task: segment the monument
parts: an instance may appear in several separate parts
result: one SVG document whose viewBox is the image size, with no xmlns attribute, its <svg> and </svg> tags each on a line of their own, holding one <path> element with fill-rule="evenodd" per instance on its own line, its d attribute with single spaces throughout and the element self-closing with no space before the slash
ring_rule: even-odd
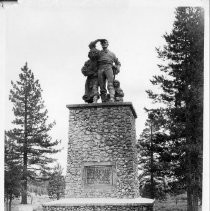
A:
<svg viewBox="0 0 210 211">
<path fill-rule="evenodd" d="M 104 39 L 100 39 L 90 43 L 89 59 L 82 68 L 82 73 L 87 77 L 83 99 L 87 103 L 83 104 L 66 105 L 69 110 L 69 129 L 68 133 L 69 139 L 68 146 L 67 165 L 66 184 L 65 199 L 63 199 L 43 204 L 43 211 L 128 211 L 153 210 L 154 199 L 140 198 L 138 180 L 136 142 L 135 120 L 137 116 L 131 102 L 123 102 L 124 93 L 120 86 L 120 82 L 114 76 L 120 72 L 120 63 L 115 54 L 108 50 L 108 41 Z M 103 50 L 97 50 L 95 46 L 97 42 L 101 43 Z M 98 103 L 100 96 L 102 103 Z"/>
</svg>

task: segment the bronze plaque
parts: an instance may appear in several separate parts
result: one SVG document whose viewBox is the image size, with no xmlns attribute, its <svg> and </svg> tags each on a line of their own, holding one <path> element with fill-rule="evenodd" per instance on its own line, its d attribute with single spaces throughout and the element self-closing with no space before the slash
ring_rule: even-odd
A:
<svg viewBox="0 0 210 211">
<path fill-rule="evenodd" d="M 86 166 L 86 184 L 89 185 L 112 185 L 112 166 L 106 166 L 98 165 L 100 166 L 95 165 L 97 166 Z"/>
</svg>

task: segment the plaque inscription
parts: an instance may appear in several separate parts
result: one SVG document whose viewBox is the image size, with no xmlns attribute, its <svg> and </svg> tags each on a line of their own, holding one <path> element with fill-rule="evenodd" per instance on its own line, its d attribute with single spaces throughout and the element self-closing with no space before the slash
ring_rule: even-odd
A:
<svg viewBox="0 0 210 211">
<path fill-rule="evenodd" d="M 94 166 L 86 166 L 86 184 L 89 185 L 112 185 L 112 166 L 108 166 L 96 165 Z"/>
</svg>

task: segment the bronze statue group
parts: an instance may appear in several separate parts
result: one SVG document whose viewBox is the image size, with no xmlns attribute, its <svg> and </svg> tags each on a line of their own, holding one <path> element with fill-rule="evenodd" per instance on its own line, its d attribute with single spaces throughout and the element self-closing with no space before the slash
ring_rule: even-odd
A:
<svg viewBox="0 0 210 211">
<path fill-rule="evenodd" d="M 105 39 L 97 39 L 89 44 L 90 50 L 88 54 L 89 60 L 85 62 L 84 66 L 82 67 L 82 71 L 83 75 L 87 77 L 85 85 L 85 93 L 83 97 L 83 100 L 88 103 L 96 103 L 101 96 L 102 103 L 109 102 L 123 102 L 124 95 L 123 91 L 120 87 L 120 82 L 117 80 L 115 80 L 115 75 L 119 73 L 121 65 L 118 59 L 115 54 L 108 50 L 109 42 Z M 102 50 L 97 50 L 96 45 L 99 41 L 102 47 Z M 99 93 L 99 87 L 100 89 L 100 96 Z M 108 94 L 107 92 L 108 89 Z"/>
</svg>

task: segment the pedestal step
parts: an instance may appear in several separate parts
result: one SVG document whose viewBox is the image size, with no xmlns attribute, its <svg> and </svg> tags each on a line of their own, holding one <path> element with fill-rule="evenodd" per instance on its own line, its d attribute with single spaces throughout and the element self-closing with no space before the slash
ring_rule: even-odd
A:
<svg viewBox="0 0 210 211">
<path fill-rule="evenodd" d="M 43 210 L 46 211 L 136 211 L 153 210 L 154 199 L 140 198 L 129 199 L 105 198 L 67 198 L 69 199 L 64 199 L 43 204 Z"/>
</svg>

